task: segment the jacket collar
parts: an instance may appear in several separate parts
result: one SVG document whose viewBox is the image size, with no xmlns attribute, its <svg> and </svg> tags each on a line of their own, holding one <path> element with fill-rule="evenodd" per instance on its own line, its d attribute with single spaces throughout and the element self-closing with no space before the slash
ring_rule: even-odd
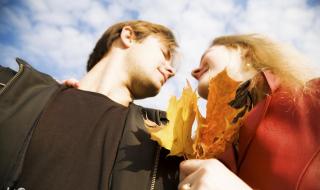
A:
<svg viewBox="0 0 320 190">
<path fill-rule="evenodd" d="M 280 85 L 280 81 L 279 77 L 275 76 L 272 72 L 273 71 L 267 70 L 263 70 L 262 73 L 264 77 L 267 82 L 270 89 L 270 94 L 274 93 L 279 87 Z"/>
<path fill-rule="evenodd" d="M 246 153 L 256 133 L 257 128 L 264 117 L 268 109 L 271 100 L 271 96 L 280 86 L 280 79 L 276 76 L 269 70 L 264 70 L 260 72 L 267 82 L 269 88 L 269 92 L 265 99 L 260 102 L 251 110 L 246 119 L 243 126 L 240 128 L 239 139 L 239 154 L 237 162 L 238 168 L 238 172 L 240 168 L 243 160 L 244 160 Z"/>
</svg>

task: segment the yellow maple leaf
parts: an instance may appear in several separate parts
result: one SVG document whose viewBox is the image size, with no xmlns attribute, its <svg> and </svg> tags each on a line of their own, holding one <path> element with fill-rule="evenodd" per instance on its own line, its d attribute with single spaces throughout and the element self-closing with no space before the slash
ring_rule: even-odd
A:
<svg viewBox="0 0 320 190">
<path fill-rule="evenodd" d="M 192 89 L 188 82 L 182 93 L 182 95 L 178 100 L 175 96 L 171 97 L 167 111 L 167 117 L 169 121 L 166 125 L 162 126 L 157 126 L 152 122 L 146 120 L 145 123 L 147 129 L 150 133 L 152 140 L 157 141 L 159 145 L 171 151 L 170 152 L 169 155 L 186 156 L 193 154 L 193 150 L 192 145 L 193 145 L 193 141 L 191 137 L 192 131 L 192 126 L 195 119 L 196 114 L 197 102 L 197 95 Z"/>
</svg>

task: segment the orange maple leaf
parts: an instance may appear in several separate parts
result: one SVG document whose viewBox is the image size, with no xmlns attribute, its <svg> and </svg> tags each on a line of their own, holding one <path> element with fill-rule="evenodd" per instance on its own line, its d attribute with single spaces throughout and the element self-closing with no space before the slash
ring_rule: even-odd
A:
<svg viewBox="0 0 320 190">
<path fill-rule="evenodd" d="M 153 122 L 145 119 L 145 124 L 151 136 L 151 139 L 157 141 L 159 145 L 171 151 L 169 155 L 184 156 L 188 158 L 196 158 L 203 159 L 216 157 L 220 154 L 224 152 L 226 148 L 234 142 L 237 137 L 238 131 L 245 117 L 246 110 L 242 110 L 236 109 L 230 106 L 230 102 L 235 101 L 235 96 L 240 83 L 240 82 L 235 81 L 229 77 L 226 70 L 224 70 L 211 80 L 210 79 L 206 118 L 200 114 L 197 104 L 197 96 L 188 83 L 184 89 L 182 95 L 178 100 L 176 97 L 171 97 L 167 111 L 167 116 L 170 122 L 165 125 L 159 126 Z M 191 138 L 193 123 L 196 117 L 197 121 L 197 128 L 195 140 Z M 241 112 L 244 114 L 239 114 Z"/>
<path fill-rule="evenodd" d="M 201 115 L 199 111 L 197 111 L 197 121 L 198 125 L 197 130 L 195 141 L 193 146 L 196 158 L 202 158 L 200 159 L 216 157 L 225 151 L 226 147 L 233 143 L 238 133 L 239 126 L 241 125 L 242 119 L 238 120 L 236 123 L 232 123 L 232 121 L 239 112 L 239 110 L 232 108 L 228 103 L 233 100 L 235 96 L 236 90 L 240 83 L 231 79 L 228 75 L 226 70 L 224 70 L 215 77 L 210 80 L 209 87 L 209 92 L 208 96 L 206 118 Z"/>
</svg>

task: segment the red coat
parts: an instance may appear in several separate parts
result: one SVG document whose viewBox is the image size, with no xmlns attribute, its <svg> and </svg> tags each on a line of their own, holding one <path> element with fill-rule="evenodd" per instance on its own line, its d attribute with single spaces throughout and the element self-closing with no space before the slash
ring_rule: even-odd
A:
<svg viewBox="0 0 320 190">
<path fill-rule="evenodd" d="M 222 161 L 237 173 L 239 177 L 253 188 L 263 190 L 320 190 L 320 79 L 316 79 L 309 82 L 306 89 L 297 93 L 293 93 L 281 86 L 274 76 L 269 73 L 265 73 L 265 75 L 271 90 L 271 94 L 264 100 L 256 105 L 254 109 L 249 114 L 244 124 L 240 130 L 238 158 L 236 162 L 230 151 L 223 156 Z"/>
</svg>

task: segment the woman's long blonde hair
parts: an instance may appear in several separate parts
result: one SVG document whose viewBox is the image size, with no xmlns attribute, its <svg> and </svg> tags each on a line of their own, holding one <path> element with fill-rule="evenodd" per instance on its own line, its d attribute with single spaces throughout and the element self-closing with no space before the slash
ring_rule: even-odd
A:
<svg viewBox="0 0 320 190">
<path fill-rule="evenodd" d="M 283 81 L 284 83 L 295 86 L 302 86 L 306 84 L 310 79 L 314 78 L 319 77 L 318 69 L 313 65 L 309 64 L 309 61 L 305 58 L 292 47 L 283 44 L 277 43 L 262 35 L 256 34 L 248 34 L 244 35 L 238 35 L 222 36 L 217 38 L 213 41 L 212 45 L 223 45 L 227 47 L 234 48 L 241 48 L 243 54 L 243 58 L 246 63 L 250 63 L 252 67 L 258 71 L 265 69 L 269 69 Z"/>
</svg>

